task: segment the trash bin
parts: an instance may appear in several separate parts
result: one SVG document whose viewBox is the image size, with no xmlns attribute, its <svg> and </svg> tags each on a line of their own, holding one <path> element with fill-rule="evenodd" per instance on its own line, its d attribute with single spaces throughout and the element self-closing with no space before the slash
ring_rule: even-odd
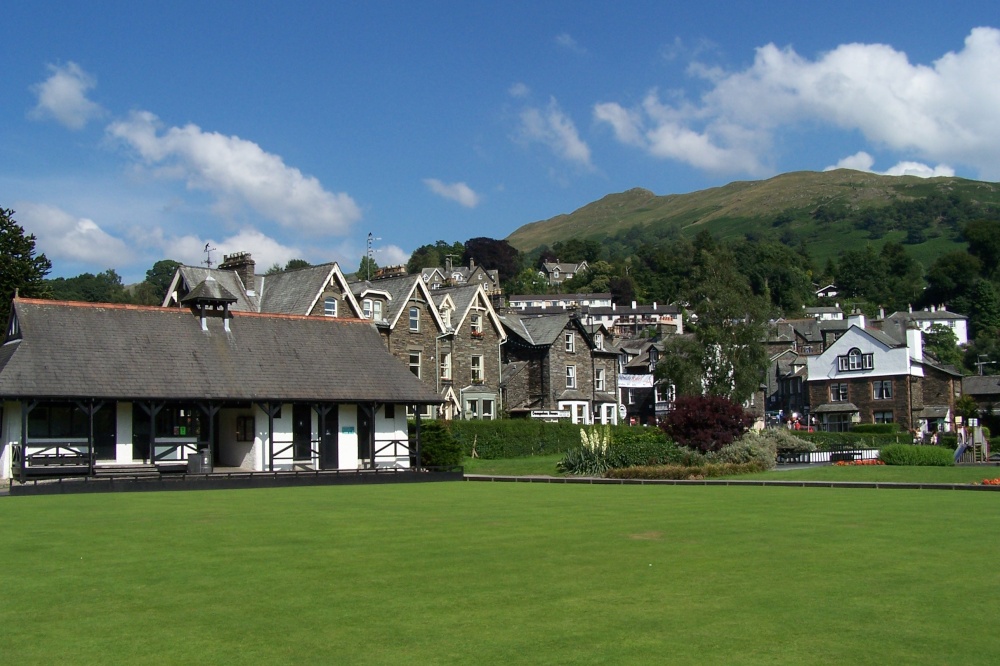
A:
<svg viewBox="0 0 1000 666">
<path fill-rule="evenodd" d="M 199 449 L 196 453 L 189 455 L 187 462 L 187 473 L 202 474 L 212 473 L 213 469 L 213 465 L 211 455 L 211 449 Z"/>
</svg>

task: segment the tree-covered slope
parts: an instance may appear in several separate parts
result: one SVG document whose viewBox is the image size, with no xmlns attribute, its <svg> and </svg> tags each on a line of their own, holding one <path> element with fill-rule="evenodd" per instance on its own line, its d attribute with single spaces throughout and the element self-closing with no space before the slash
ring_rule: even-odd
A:
<svg viewBox="0 0 1000 666">
<path fill-rule="evenodd" d="M 805 243 L 816 260 L 835 257 L 845 245 L 873 241 L 879 246 L 887 239 L 911 244 L 913 253 L 925 265 L 946 251 L 962 246 L 958 228 L 965 220 L 958 218 L 982 216 L 983 211 L 1000 211 L 1000 184 L 949 177 L 926 179 L 909 176 L 884 176 L 844 169 L 825 172 L 793 172 L 761 181 L 743 181 L 692 193 L 659 196 L 640 188 L 606 196 L 573 212 L 520 227 L 506 239 L 519 250 L 526 251 L 574 238 L 597 240 L 654 235 L 682 234 L 690 237 L 705 228 L 722 240 L 754 235 L 771 235 L 790 244 Z"/>
</svg>

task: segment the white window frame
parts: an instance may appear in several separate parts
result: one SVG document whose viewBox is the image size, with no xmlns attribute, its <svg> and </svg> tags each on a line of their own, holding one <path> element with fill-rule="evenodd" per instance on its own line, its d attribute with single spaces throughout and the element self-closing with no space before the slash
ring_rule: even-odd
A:
<svg viewBox="0 0 1000 666">
<path fill-rule="evenodd" d="M 491 399 L 482 399 L 482 406 L 480 418 L 484 420 L 493 420 L 495 417 L 495 401 Z"/>
<path fill-rule="evenodd" d="M 369 298 L 365 298 L 362 303 L 363 317 L 367 319 L 373 319 L 373 300 Z"/>
<path fill-rule="evenodd" d="M 482 319 L 482 314 L 477 312 L 470 313 L 470 325 L 472 336 L 481 336 L 483 332 Z"/>
<path fill-rule="evenodd" d="M 416 306 L 411 306 L 409 309 L 409 330 L 412 332 L 419 332 L 420 328 L 420 309 Z"/>
<path fill-rule="evenodd" d="M 604 346 L 604 338 L 602 333 L 596 333 L 594 337 L 594 341 L 596 349 L 603 350 Z"/>
<path fill-rule="evenodd" d="M 566 365 L 566 389 L 577 389 L 576 372 L 576 365 Z"/>
<path fill-rule="evenodd" d="M 475 383 L 484 381 L 483 355 L 472 355 L 470 358 L 471 379 Z"/>
<path fill-rule="evenodd" d="M 575 353 L 575 334 L 571 331 L 566 331 L 564 337 L 564 347 L 566 352 L 571 353 Z"/>
<path fill-rule="evenodd" d="M 381 300 L 373 300 L 371 307 L 371 319 L 378 321 L 383 320 L 383 304 Z"/>
<path fill-rule="evenodd" d="M 849 391 L 847 383 L 835 383 L 830 385 L 830 402 L 849 402 Z"/>
<path fill-rule="evenodd" d="M 327 297 L 324 301 L 324 316 L 331 317 L 337 317 L 338 306 L 337 299 L 334 297 Z"/>
<path fill-rule="evenodd" d="M 410 370 L 418 379 L 421 378 L 421 364 L 422 366 L 421 352 L 417 351 L 408 351 L 408 365 Z"/>
<path fill-rule="evenodd" d="M 595 391 L 605 391 L 606 382 L 605 379 L 605 368 L 596 368 L 595 371 L 594 387 Z"/>
<path fill-rule="evenodd" d="M 440 363 L 440 376 L 442 380 L 452 380 L 452 355 L 449 351 L 441 354 Z"/>
</svg>

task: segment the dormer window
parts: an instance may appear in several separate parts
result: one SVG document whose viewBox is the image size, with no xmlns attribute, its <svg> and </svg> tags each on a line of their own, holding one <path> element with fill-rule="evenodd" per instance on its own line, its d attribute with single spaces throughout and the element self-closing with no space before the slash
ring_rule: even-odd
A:
<svg viewBox="0 0 1000 666">
<path fill-rule="evenodd" d="M 594 337 L 594 343 L 597 350 L 603 350 L 604 340 L 602 333 L 596 333 Z"/>
<path fill-rule="evenodd" d="M 336 317 L 338 309 L 337 306 L 337 299 L 333 297 L 329 297 L 324 300 L 324 316 L 331 317 Z"/>
<path fill-rule="evenodd" d="M 847 355 L 838 356 L 838 371 L 851 371 L 868 370 L 873 369 L 873 353 L 862 353 L 860 349 L 856 348 L 852 348 Z"/>
<path fill-rule="evenodd" d="M 362 305 L 363 313 L 363 317 L 367 319 L 372 319 L 373 311 L 372 312 L 373 304 L 372 299 L 364 299 Z"/>
<path fill-rule="evenodd" d="M 481 313 L 470 313 L 470 320 L 471 332 L 473 337 L 481 337 L 483 334 L 482 321 L 482 317 Z"/>
<path fill-rule="evenodd" d="M 445 328 L 451 328 L 452 312 L 451 308 L 444 308 L 442 311 L 442 317 L 444 321 Z"/>
<path fill-rule="evenodd" d="M 11 317 L 9 328 L 7 334 L 7 340 L 12 340 L 16 339 L 20 337 L 20 332 L 18 318 L 15 316 Z"/>
</svg>

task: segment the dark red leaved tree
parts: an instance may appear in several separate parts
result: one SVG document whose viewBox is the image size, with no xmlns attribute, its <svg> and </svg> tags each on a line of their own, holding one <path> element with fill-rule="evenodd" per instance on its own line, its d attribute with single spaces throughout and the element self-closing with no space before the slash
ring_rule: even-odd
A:
<svg viewBox="0 0 1000 666">
<path fill-rule="evenodd" d="M 681 396 L 676 399 L 672 411 L 668 414 L 661 427 L 673 441 L 679 445 L 704 452 L 715 451 L 732 442 L 746 431 L 754 423 L 754 417 L 740 405 L 724 397 L 709 395 L 703 396 Z"/>
</svg>

